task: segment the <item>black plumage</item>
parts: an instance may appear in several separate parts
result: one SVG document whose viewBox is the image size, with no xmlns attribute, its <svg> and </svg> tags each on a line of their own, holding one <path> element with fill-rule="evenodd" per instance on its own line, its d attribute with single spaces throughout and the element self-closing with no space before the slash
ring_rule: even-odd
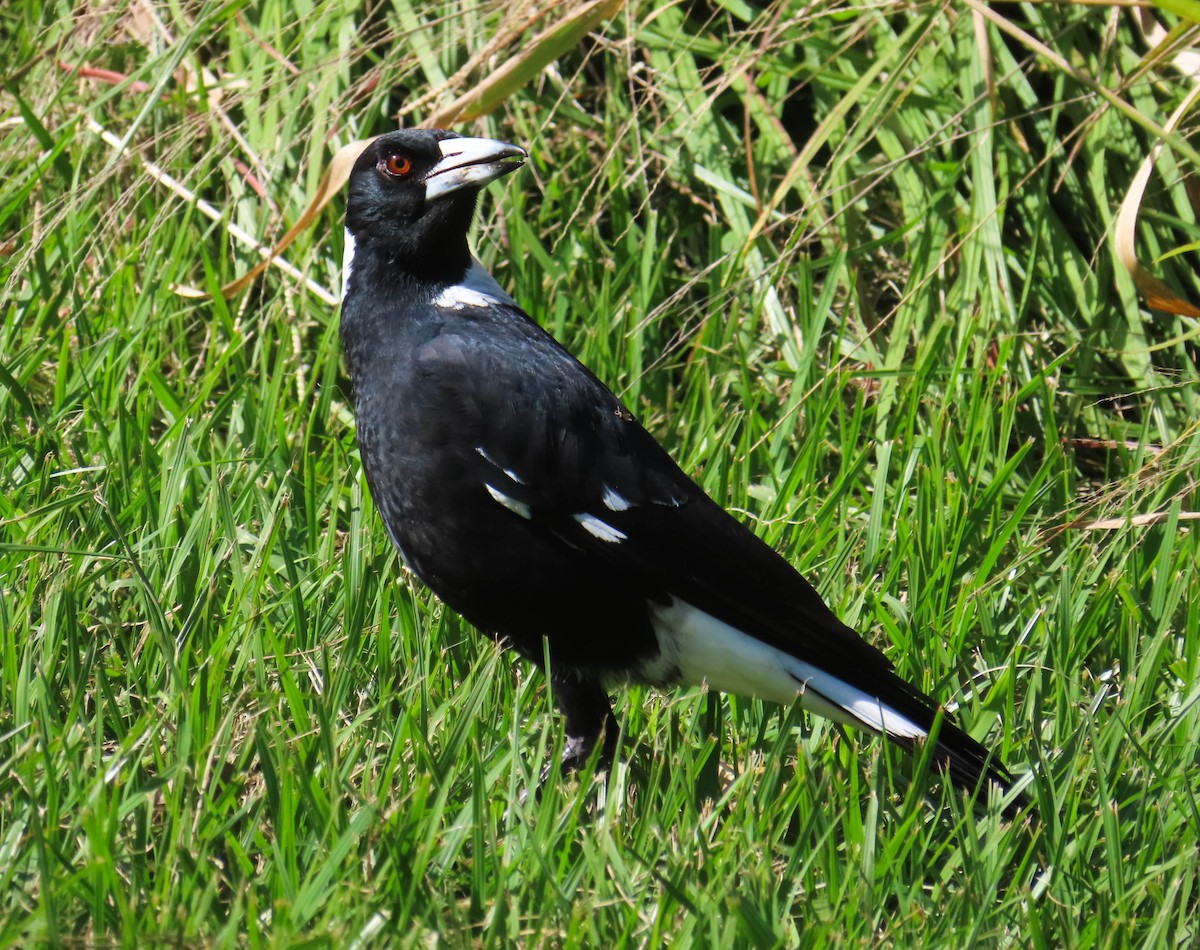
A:
<svg viewBox="0 0 1200 950">
<path fill-rule="evenodd" d="M 566 717 L 569 766 L 585 758 L 600 739 L 609 758 L 617 735 L 606 687 L 625 680 L 662 686 L 700 683 L 802 706 L 912 747 L 925 739 L 939 713 L 936 702 L 897 676 L 885 656 L 841 623 L 799 573 L 690 480 L 604 384 L 531 320 L 471 256 L 466 239 L 481 186 L 520 166 L 526 154 L 516 146 L 439 131 L 407 130 L 384 135 L 367 147 L 351 173 L 346 216 L 347 248 L 341 333 L 354 393 L 359 442 L 370 491 L 397 549 L 416 575 L 469 622 L 539 663 L 548 645 L 555 695 Z M 1012 778 L 998 761 L 944 715 L 933 755 L 958 784 L 973 789 L 985 778 L 1006 789 Z"/>
</svg>

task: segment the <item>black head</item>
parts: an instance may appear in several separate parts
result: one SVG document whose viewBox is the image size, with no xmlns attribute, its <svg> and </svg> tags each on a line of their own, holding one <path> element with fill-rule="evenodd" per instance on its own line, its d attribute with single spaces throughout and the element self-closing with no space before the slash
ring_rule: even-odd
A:
<svg viewBox="0 0 1200 950">
<path fill-rule="evenodd" d="M 358 248 L 371 248 L 401 268 L 430 274 L 465 268 L 468 259 L 467 234 L 480 188 L 521 166 L 528 154 L 518 146 L 488 139 L 466 138 L 445 130 L 401 130 L 378 137 L 359 156 L 349 178 L 346 227 Z"/>
</svg>

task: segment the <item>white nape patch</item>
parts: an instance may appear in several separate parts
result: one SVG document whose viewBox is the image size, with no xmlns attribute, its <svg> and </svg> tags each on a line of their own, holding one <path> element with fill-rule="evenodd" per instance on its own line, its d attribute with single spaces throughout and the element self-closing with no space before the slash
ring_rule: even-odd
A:
<svg viewBox="0 0 1200 950">
<path fill-rule="evenodd" d="M 587 531 L 598 539 L 611 543 L 617 543 L 626 539 L 627 535 L 623 532 L 590 514 L 582 513 L 574 515 L 574 519 Z"/>
<path fill-rule="evenodd" d="M 606 484 L 602 499 L 605 506 L 610 510 L 615 512 L 624 511 L 631 507 L 632 503 Z"/>
<path fill-rule="evenodd" d="M 495 468 L 500 471 L 517 484 L 524 485 L 525 481 L 511 469 L 505 468 L 495 461 L 482 446 L 476 446 L 475 451 L 486 461 Z"/>
<path fill-rule="evenodd" d="M 507 509 L 527 520 L 531 520 L 532 516 L 531 510 L 528 505 L 518 500 L 511 498 L 491 485 L 484 482 L 484 487 L 492 498 Z"/>
<path fill-rule="evenodd" d="M 453 285 L 446 288 L 433 298 L 432 303 L 439 308 L 458 310 L 462 310 L 468 307 L 485 308 L 498 302 L 490 296 L 461 285 Z"/>
<path fill-rule="evenodd" d="M 460 283 L 446 287 L 432 301 L 434 305 L 446 309 L 461 310 L 467 307 L 485 307 L 495 305 L 517 306 L 512 297 L 505 292 L 478 260 L 472 257 L 470 266 Z"/>
<path fill-rule="evenodd" d="M 670 606 L 651 604 L 652 623 L 660 646 L 660 656 L 643 671 L 652 683 L 657 675 L 675 682 L 688 685 L 705 685 L 716 690 L 789 704 L 799 699 L 802 708 L 840 723 L 906 739 L 924 739 L 928 731 L 881 703 L 877 698 L 795 657 L 741 631 L 686 602 L 673 597 Z"/>
<path fill-rule="evenodd" d="M 344 233 L 345 237 L 342 267 L 342 299 L 345 300 L 351 275 L 356 246 L 356 242 L 354 236 L 347 228 Z"/>
</svg>

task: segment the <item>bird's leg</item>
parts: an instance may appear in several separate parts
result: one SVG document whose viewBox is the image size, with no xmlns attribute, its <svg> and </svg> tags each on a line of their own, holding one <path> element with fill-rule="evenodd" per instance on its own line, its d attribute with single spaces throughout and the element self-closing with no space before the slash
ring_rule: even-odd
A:
<svg viewBox="0 0 1200 950">
<path fill-rule="evenodd" d="M 565 719 L 566 741 L 560 769 L 565 773 L 578 770 L 587 764 L 597 743 L 603 742 L 598 768 L 606 771 L 612 764 L 616 756 L 619 728 L 612 711 L 608 695 L 598 682 L 575 671 L 556 671 L 551 674 L 554 697 Z"/>
</svg>

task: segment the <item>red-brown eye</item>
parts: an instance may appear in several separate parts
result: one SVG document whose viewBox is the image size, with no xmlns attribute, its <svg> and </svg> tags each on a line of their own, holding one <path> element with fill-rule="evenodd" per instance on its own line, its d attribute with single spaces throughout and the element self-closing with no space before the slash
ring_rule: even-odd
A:
<svg viewBox="0 0 1200 950">
<path fill-rule="evenodd" d="M 397 177 L 401 177 L 407 175 L 412 169 L 413 165 L 411 160 L 408 156 L 401 153 L 394 153 L 387 156 L 382 163 L 383 169 L 388 174 Z"/>
</svg>

